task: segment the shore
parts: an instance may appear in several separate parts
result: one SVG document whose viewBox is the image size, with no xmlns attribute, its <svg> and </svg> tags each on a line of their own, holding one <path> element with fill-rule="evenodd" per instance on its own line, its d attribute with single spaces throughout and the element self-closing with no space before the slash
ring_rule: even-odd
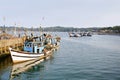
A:
<svg viewBox="0 0 120 80">
<path fill-rule="evenodd" d="M 99 35 L 116 35 L 120 36 L 120 33 L 116 33 L 110 32 L 95 32 Z"/>
</svg>

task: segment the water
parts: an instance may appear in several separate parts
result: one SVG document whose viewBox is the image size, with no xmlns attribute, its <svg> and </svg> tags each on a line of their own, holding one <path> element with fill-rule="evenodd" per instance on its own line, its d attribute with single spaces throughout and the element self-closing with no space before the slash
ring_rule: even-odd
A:
<svg viewBox="0 0 120 80">
<path fill-rule="evenodd" d="M 101 35 L 94 35 L 91 37 L 72 38 L 69 38 L 67 33 L 55 33 L 62 37 L 60 48 L 56 51 L 55 51 L 53 56 L 48 60 L 42 62 L 34 66 L 33 66 L 26 70 L 13 76 L 15 77 L 13 78 L 11 78 L 12 71 L 14 67 L 12 65 L 8 65 L 7 67 L 0 69 L 0 80 L 41 80 L 120 80 L 120 36 Z"/>
</svg>

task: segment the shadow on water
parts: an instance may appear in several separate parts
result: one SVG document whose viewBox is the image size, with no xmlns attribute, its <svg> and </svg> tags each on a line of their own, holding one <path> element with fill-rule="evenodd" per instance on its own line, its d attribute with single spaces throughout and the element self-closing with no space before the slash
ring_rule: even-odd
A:
<svg viewBox="0 0 120 80">
<path fill-rule="evenodd" d="M 0 72 L 9 66 L 13 65 L 12 64 L 12 61 L 11 56 L 7 56 L 5 57 L 0 59 Z"/>
<path fill-rule="evenodd" d="M 10 55 L 4 55 L 0 57 L 0 80 L 8 80 L 9 74 L 9 69 L 11 65 L 12 67 L 12 60 Z"/>
</svg>

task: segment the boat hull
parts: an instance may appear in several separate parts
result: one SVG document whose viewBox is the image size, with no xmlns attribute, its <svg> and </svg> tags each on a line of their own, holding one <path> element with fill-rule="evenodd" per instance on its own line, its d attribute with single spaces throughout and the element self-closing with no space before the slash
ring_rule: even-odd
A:
<svg viewBox="0 0 120 80">
<path fill-rule="evenodd" d="M 18 51 L 12 50 L 10 47 L 11 58 L 12 56 L 13 63 L 18 63 L 27 61 L 37 59 L 45 57 L 44 56 L 44 54 L 42 53 L 26 53 L 22 51 Z"/>
</svg>

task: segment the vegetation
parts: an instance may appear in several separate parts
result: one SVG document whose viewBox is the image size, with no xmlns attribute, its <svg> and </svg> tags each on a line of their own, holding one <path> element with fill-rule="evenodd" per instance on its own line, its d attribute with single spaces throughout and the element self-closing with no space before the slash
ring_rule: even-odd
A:
<svg viewBox="0 0 120 80">
<path fill-rule="evenodd" d="M 17 29 L 15 30 L 20 31 L 27 31 L 25 30 L 30 31 L 43 31 L 48 32 L 46 31 L 53 32 L 73 32 L 86 31 L 95 31 L 100 29 L 98 28 L 81 28 L 67 27 L 63 27 L 59 26 L 51 27 L 37 28 L 32 28 L 20 27 L 8 26 L 10 27 L 5 27 L 5 30 L 10 31 Z M 3 31 L 4 29 L 4 27 L 0 26 L 0 30 Z"/>
<path fill-rule="evenodd" d="M 108 33 L 106 32 L 111 33 L 116 33 L 120 34 L 120 26 L 114 26 L 112 27 L 105 27 L 100 29 L 100 30 L 105 32 Z"/>
<path fill-rule="evenodd" d="M 8 26 L 10 27 L 5 27 L 5 28 L 7 31 L 11 31 L 12 29 L 12 31 L 16 29 L 18 31 L 27 31 L 25 30 L 30 31 L 43 31 L 48 32 L 46 31 L 53 32 L 73 32 L 86 31 L 96 32 L 103 33 L 115 33 L 120 34 L 120 26 L 106 27 L 100 27 L 86 28 L 81 28 L 67 27 L 56 26 L 54 27 L 49 27 L 39 28 L 41 27 L 37 28 L 35 28 L 31 27 L 33 28 L 20 27 Z M 0 30 L 3 31 L 4 30 L 4 27 L 2 26 L 0 26 Z"/>
</svg>

